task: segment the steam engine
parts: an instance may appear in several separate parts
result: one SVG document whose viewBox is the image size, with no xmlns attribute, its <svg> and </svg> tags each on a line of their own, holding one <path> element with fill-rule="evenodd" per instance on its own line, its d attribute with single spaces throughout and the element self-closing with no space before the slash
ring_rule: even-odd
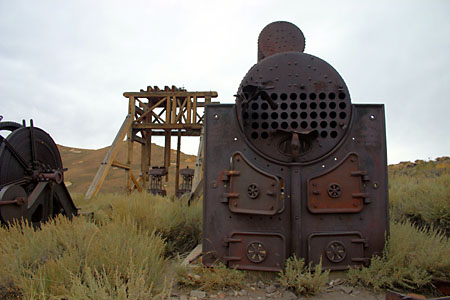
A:
<svg viewBox="0 0 450 300">
<path fill-rule="evenodd" d="M 352 104 L 349 91 L 343 79 L 333 67 L 320 58 L 304 53 L 305 39 L 299 28 L 289 22 L 274 22 L 264 28 L 258 37 L 258 61 L 246 74 L 238 89 L 235 104 L 208 105 L 205 114 L 205 159 L 204 182 L 203 261 L 207 266 L 218 260 L 233 268 L 255 270 L 278 271 L 284 268 L 285 260 L 292 255 L 304 258 L 307 263 L 317 264 L 321 260 L 324 268 L 337 270 L 360 265 L 368 265 L 372 256 L 381 253 L 388 230 L 388 205 L 386 148 L 384 106 L 380 104 Z"/>
</svg>

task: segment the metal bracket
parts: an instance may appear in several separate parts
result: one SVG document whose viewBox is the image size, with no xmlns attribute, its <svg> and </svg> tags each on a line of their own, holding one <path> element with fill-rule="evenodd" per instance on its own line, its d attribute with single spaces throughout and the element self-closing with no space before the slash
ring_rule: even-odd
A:
<svg viewBox="0 0 450 300">
<path fill-rule="evenodd" d="M 352 258 L 352 260 L 351 258 L 352 262 L 357 262 L 361 263 L 362 262 L 366 267 L 369 266 L 370 262 L 370 258 Z"/>
<path fill-rule="evenodd" d="M 369 244 L 367 239 L 362 238 L 360 239 L 352 239 L 351 242 L 354 243 L 362 243 L 364 248 L 366 248 L 370 245 Z"/>
<path fill-rule="evenodd" d="M 370 177 L 368 176 L 368 172 L 366 171 L 358 170 L 360 171 L 355 171 L 351 172 L 351 176 L 361 176 L 362 181 L 365 182 L 370 181 Z"/>
</svg>

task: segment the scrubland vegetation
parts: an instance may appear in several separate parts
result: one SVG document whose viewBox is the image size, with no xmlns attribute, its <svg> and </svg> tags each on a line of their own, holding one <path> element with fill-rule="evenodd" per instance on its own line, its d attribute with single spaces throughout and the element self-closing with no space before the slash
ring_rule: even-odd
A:
<svg viewBox="0 0 450 300">
<path fill-rule="evenodd" d="M 71 221 L 61 217 L 43 224 L 39 230 L 23 224 L 0 228 L 0 299 L 168 299 L 174 283 L 182 287 L 209 290 L 220 290 L 226 288 L 240 289 L 245 282 L 248 273 L 228 269 L 220 264 L 213 270 L 200 266 L 192 268 L 180 267 L 180 256 L 193 248 L 201 239 L 202 204 L 198 202 L 188 207 L 176 200 L 139 194 L 129 196 L 105 194 L 88 203 L 84 202 L 82 195 L 72 195 L 79 208 L 94 214 L 77 217 Z M 403 163 L 389 168 L 391 231 L 383 256 L 374 258 L 369 268 L 348 270 L 346 280 L 349 284 L 366 286 L 376 290 L 391 288 L 407 291 L 429 292 L 435 279 L 450 280 L 450 242 L 448 237 L 450 220 L 450 158 L 442 158 L 432 162 Z M 329 281 L 328 272 L 305 264 L 304 260 L 293 257 L 288 260 L 286 270 L 278 275 L 277 279 L 281 285 L 299 294 L 315 294 Z"/>
</svg>

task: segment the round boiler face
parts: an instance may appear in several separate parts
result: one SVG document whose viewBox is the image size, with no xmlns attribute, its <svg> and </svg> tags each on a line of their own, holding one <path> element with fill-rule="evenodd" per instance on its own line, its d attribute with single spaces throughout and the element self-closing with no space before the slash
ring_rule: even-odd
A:
<svg viewBox="0 0 450 300">
<path fill-rule="evenodd" d="M 251 68 L 242 81 L 238 90 L 237 105 L 239 120 L 246 137 L 258 152 L 267 157 L 283 162 L 305 163 L 319 158 L 330 152 L 342 139 L 349 125 L 351 114 L 351 100 L 346 84 L 336 70 L 323 60 L 308 54 L 296 52 L 288 52 L 273 55 L 262 60 Z"/>
</svg>

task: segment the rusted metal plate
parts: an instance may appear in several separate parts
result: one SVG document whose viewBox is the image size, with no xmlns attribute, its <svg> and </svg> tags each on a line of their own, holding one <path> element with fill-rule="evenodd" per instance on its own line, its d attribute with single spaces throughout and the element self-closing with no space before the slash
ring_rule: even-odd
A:
<svg viewBox="0 0 450 300">
<path fill-rule="evenodd" d="M 261 32 L 258 38 L 258 61 L 277 53 L 288 52 L 292 51 L 303 52 L 305 47 L 305 39 L 300 29 L 292 23 L 281 21 L 277 21 L 266 26 Z"/>
<path fill-rule="evenodd" d="M 308 260 L 317 265 L 322 258 L 322 265 L 324 269 L 340 270 L 346 269 L 351 265 L 369 265 L 369 258 L 365 257 L 363 248 L 368 246 L 368 241 L 364 238 L 360 232 L 354 232 L 349 231 L 345 232 L 329 232 L 313 233 L 308 236 Z"/>
<path fill-rule="evenodd" d="M 220 260 L 236 268 L 260 270 L 262 264 L 245 256 L 248 249 L 256 252 L 266 251 L 265 242 L 253 237 L 278 234 L 284 238 L 272 241 L 280 255 L 275 265 L 284 266 L 284 258 L 294 255 L 314 264 L 322 257 L 324 268 L 339 269 L 368 264 L 371 257 L 382 253 L 386 235 L 389 231 L 386 146 L 384 111 L 383 105 L 363 104 L 352 104 L 347 86 L 336 70 L 324 61 L 294 47 L 288 52 L 278 50 L 271 52 L 251 68 L 240 84 L 235 105 L 227 104 L 207 106 L 205 116 L 205 150 L 203 238 L 204 263 L 208 265 Z M 236 238 L 245 242 L 224 242 L 224 239 L 232 239 L 236 233 L 251 233 L 252 238 L 242 237 Z M 249 249 L 250 240 L 257 241 Z"/>
<path fill-rule="evenodd" d="M 242 128 L 247 138 L 256 151 L 269 159 L 282 162 L 294 162 L 305 163 L 320 158 L 329 152 L 340 143 L 348 130 L 351 114 L 351 105 L 349 92 L 344 81 L 334 68 L 321 59 L 308 54 L 297 52 L 289 52 L 270 56 L 251 68 L 240 84 L 236 103 Z M 292 151 L 293 141 L 298 140 L 298 151 Z"/>
<path fill-rule="evenodd" d="M 365 176 L 366 172 L 359 169 L 359 159 L 357 154 L 351 152 L 342 162 L 342 163 L 326 173 L 314 178 L 308 179 L 308 209 L 314 213 L 337 213 L 344 212 L 353 213 L 361 211 L 363 207 L 363 200 L 368 201 L 368 194 L 362 192 L 362 182 L 361 177 Z"/>
<path fill-rule="evenodd" d="M 273 233 L 243 232 L 236 233 L 232 233 L 229 238 L 225 238 L 225 242 L 229 245 L 229 256 L 225 257 L 230 267 L 242 269 L 269 271 L 280 271 L 284 268 L 285 254 L 285 239 L 281 234 Z"/>
<path fill-rule="evenodd" d="M 249 163 L 242 154 L 238 152 L 232 155 L 231 162 L 231 170 L 225 173 L 224 184 L 229 186 L 224 194 L 224 201 L 228 201 L 230 211 L 238 213 L 273 215 L 284 208 L 284 202 L 280 195 L 280 180 L 276 177 L 261 170 Z"/>
</svg>

